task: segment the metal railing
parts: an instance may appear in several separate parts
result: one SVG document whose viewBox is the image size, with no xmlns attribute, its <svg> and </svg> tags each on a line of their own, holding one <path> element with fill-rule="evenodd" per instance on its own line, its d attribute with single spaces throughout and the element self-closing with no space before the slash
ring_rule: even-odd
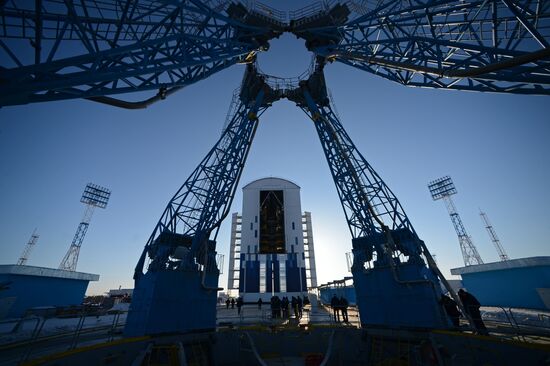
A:
<svg viewBox="0 0 550 366">
<path fill-rule="evenodd" d="M 545 313 L 528 309 L 496 307 L 483 307 L 482 318 L 484 322 L 488 327 L 491 333 L 501 334 L 504 336 L 510 336 L 519 340 L 528 341 L 530 336 L 537 336 L 550 337 L 550 313 Z"/>
<path fill-rule="evenodd" d="M 255 64 L 256 70 L 264 79 L 265 83 L 272 89 L 277 92 L 280 92 L 284 94 L 290 91 L 294 90 L 298 88 L 301 81 L 306 80 L 312 75 L 315 69 L 316 65 L 315 57 L 312 57 L 308 68 L 299 75 L 294 77 L 280 77 L 267 74 L 260 69 L 258 63 Z"/>
<path fill-rule="evenodd" d="M 326 0 L 322 1 L 315 2 L 304 7 L 288 12 L 290 20 L 295 20 L 295 21 L 300 19 L 307 18 L 317 15 L 323 15 L 331 9 L 338 3 L 344 3 L 337 0 Z"/>
<path fill-rule="evenodd" d="M 24 335 L 14 341 L 0 345 L 0 352 L 15 349 L 19 350 L 18 363 L 27 362 L 35 352 L 43 353 L 43 351 L 36 350 L 40 344 L 45 344 L 50 341 L 60 340 L 65 338 L 67 341 L 59 344 L 59 346 L 51 349 L 50 352 L 55 352 L 69 350 L 76 348 L 82 341 L 82 335 L 90 336 L 97 332 L 97 336 L 88 337 L 87 342 L 92 342 L 105 341 L 109 342 L 113 341 L 120 327 L 124 326 L 124 322 L 120 322 L 120 315 L 126 312 L 118 311 L 111 314 L 113 318 L 110 324 L 104 324 L 97 326 L 92 326 L 85 321 L 98 317 L 95 315 L 83 312 L 76 318 L 70 318 L 75 320 L 77 324 L 68 324 L 71 329 L 74 325 L 74 329 L 67 330 L 59 327 L 51 328 L 45 328 L 45 324 L 55 318 L 51 318 L 36 316 L 28 317 L 1 322 L 0 324 L 5 324 L 14 323 L 13 330 L 3 334 L 14 337 L 18 335 Z M 31 331 L 25 337 L 25 324 L 31 321 L 35 323 Z M 48 329 L 47 334 L 44 329 Z"/>
</svg>

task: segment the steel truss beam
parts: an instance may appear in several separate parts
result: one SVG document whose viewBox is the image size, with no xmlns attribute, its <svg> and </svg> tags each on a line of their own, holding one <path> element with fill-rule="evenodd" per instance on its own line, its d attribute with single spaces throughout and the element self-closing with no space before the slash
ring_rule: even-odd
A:
<svg viewBox="0 0 550 366">
<path fill-rule="evenodd" d="M 192 266 L 198 263 L 203 263 L 201 256 L 212 232 L 216 231 L 214 238 L 222 221 L 227 215 L 258 125 L 258 118 L 268 106 L 263 104 L 264 90 L 260 88 L 253 100 L 240 99 L 233 115 L 218 141 L 171 199 L 149 239 L 136 268 L 135 275 L 136 280 L 141 276 L 147 254 L 152 261 L 148 270 L 156 270 L 181 266 Z M 187 240 L 189 253 L 181 261 L 173 259 L 178 245 L 178 238 L 181 245 Z"/>
<path fill-rule="evenodd" d="M 399 202 L 393 193 L 363 156 L 357 149 L 329 104 L 316 103 L 308 90 L 304 88 L 303 93 L 307 105 L 302 108 L 313 120 L 342 203 L 351 233 L 353 238 L 367 236 L 383 232 L 382 223 L 391 230 L 404 229 L 413 229 Z"/>
<path fill-rule="evenodd" d="M 475 246 L 471 237 L 467 232 L 458 213 L 451 196 L 449 195 L 444 195 L 443 198 L 446 207 L 458 237 L 460 247 L 465 265 L 466 266 L 483 264 L 484 263 Z"/>
<path fill-rule="evenodd" d="M 321 65 L 308 81 L 300 83 L 303 99 L 297 99 L 298 104 L 313 121 L 335 184 L 353 239 L 353 264 L 351 270 L 353 274 L 358 306 L 363 324 L 384 324 L 392 326 L 410 326 L 444 328 L 449 324 L 439 303 L 441 292 L 440 281 L 452 294 L 452 289 L 438 268 L 425 244 L 417 235 L 397 198 L 359 151 L 343 127 L 330 104 L 324 84 Z M 376 293 L 380 297 L 374 300 L 372 293 L 382 289 L 384 293 Z M 405 305 L 399 302 L 406 297 L 411 303 Z M 316 85 L 315 94 L 309 91 L 310 85 Z M 414 307 L 414 315 L 408 314 L 409 306 Z"/>
<path fill-rule="evenodd" d="M 397 198 L 390 189 L 358 150 L 340 122 L 329 103 L 314 98 L 306 88 L 301 88 L 306 104 L 300 107 L 310 116 L 314 123 L 342 205 L 352 237 L 357 238 L 367 238 L 370 243 L 366 249 L 364 260 L 368 261 L 372 260 L 375 251 L 380 264 L 390 262 L 401 255 L 405 255 L 413 262 L 426 263 L 420 256 L 425 255 L 430 265 L 436 265 L 430 262 L 431 258 L 424 244 L 418 237 Z"/>
<path fill-rule="evenodd" d="M 550 94 L 550 0 L 468 0 L 396 1 L 389 0 L 369 1 L 363 5 L 364 14 L 344 25 L 313 28 L 302 32 L 307 38 L 338 39 L 337 42 L 319 42 L 310 49 L 318 55 L 340 62 L 405 85 L 448 89 L 526 94 Z"/>
<path fill-rule="evenodd" d="M 21 1 L 9 0 L 0 9 L 0 106 L 66 99 L 85 98 L 105 102 L 111 101 L 102 96 L 157 89 L 161 99 L 170 91 L 193 83 L 238 62 L 248 62 L 253 53 L 267 47 L 267 40 L 275 34 L 270 29 L 249 26 L 221 14 L 222 5 L 214 9 L 197 0 L 159 1 L 110 0 L 102 2 L 87 0 L 62 2 L 51 0 Z"/>
</svg>

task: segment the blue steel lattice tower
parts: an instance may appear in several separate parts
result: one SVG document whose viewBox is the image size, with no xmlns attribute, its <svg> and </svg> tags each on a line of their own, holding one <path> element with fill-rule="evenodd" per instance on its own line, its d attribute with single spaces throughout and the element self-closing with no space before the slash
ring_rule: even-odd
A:
<svg viewBox="0 0 550 366">
<path fill-rule="evenodd" d="M 39 235 L 36 234 L 36 229 L 35 229 L 32 234 L 23 251 L 17 263 L 17 265 L 25 265 L 28 260 L 30 253 L 38 241 Z"/>
<path fill-rule="evenodd" d="M 76 271 L 76 268 L 79 256 L 79 252 L 90 223 L 94 211 L 96 207 L 105 208 L 112 192 L 108 189 L 88 182 L 80 201 L 86 205 L 83 217 L 78 227 L 71 244 L 66 254 L 60 264 L 59 269 L 71 271 Z"/>
<path fill-rule="evenodd" d="M 125 331 L 128 336 L 215 328 L 216 295 L 219 270 L 215 260 L 217 232 L 231 205 L 261 114 L 276 101 L 284 97 L 296 103 L 313 121 L 342 204 L 353 241 L 353 273 L 362 323 L 396 326 L 445 327 L 448 322 L 438 302 L 440 295 L 439 281 L 446 283 L 423 241 L 418 236 L 393 192 L 356 148 L 329 102 L 322 70 L 327 62 L 338 62 L 407 86 L 487 92 L 550 95 L 550 9 L 547 2 L 448 0 L 420 3 L 389 0 L 373 1 L 328 1 L 285 13 L 261 4 L 210 0 L 148 1 L 82 0 L 77 2 L 50 0 L 29 1 L 7 0 L 0 2 L 0 106 L 79 98 L 129 109 L 143 108 L 234 64 L 247 64 L 237 101 L 221 137 L 171 199 L 146 244 L 134 271 L 135 291 Z M 269 48 L 269 41 L 288 31 L 305 41 L 305 47 L 315 55 L 315 72 L 294 82 L 257 73 L 254 55 Z M 151 97 L 135 103 L 116 97 L 129 92 L 155 91 Z M 481 263 L 474 246 L 469 247 L 468 258 Z M 73 243 L 77 244 L 88 225 L 83 225 Z M 78 244 L 70 255 L 77 259 Z M 460 222 L 464 239 L 468 238 Z"/>
<path fill-rule="evenodd" d="M 500 240 L 498 237 L 494 228 L 490 222 L 488 217 L 486 213 L 480 210 L 480 216 L 482 219 L 485 225 L 485 227 L 487 231 L 492 242 L 493 243 L 501 261 L 505 261 L 509 260 L 509 258 L 503 247 L 500 242 Z"/>
<path fill-rule="evenodd" d="M 454 184 L 449 176 L 445 176 L 429 183 L 428 187 L 434 201 L 436 200 L 443 199 L 458 237 L 461 251 L 463 256 L 464 262 L 466 266 L 480 264 L 484 264 L 471 238 L 468 234 L 457 211 L 451 196 L 452 195 L 457 193 Z"/>
</svg>

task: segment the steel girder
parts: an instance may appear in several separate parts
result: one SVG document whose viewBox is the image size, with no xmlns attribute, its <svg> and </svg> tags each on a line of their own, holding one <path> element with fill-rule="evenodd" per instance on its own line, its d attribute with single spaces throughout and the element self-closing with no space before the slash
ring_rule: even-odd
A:
<svg viewBox="0 0 550 366">
<path fill-rule="evenodd" d="M 258 125 L 258 118 L 267 106 L 263 104 L 264 90 L 260 88 L 255 98 L 251 100 L 240 100 L 231 119 L 216 144 L 208 153 L 169 202 L 147 243 L 143 253 L 137 265 L 134 278 L 138 279 L 142 273 L 147 254 L 152 261 L 149 269 L 167 268 L 177 248 L 177 241 L 162 240 L 162 236 L 189 238 L 189 252 L 185 259 L 180 265 L 185 266 L 189 264 L 199 263 L 202 249 L 206 245 L 211 233 L 219 227 L 222 221 L 227 215 Z"/>
<path fill-rule="evenodd" d="M 25 1 L 8 0 L 0 9 L 0 102 L 0 106 L 74 98 L 86 98 L 106 103 L 113 100 L 102 96 L 149 90 L 159 90 L 158 99 L 164 98 L 168 93 L 195 82 L 238 62 L 248 62 L 254 52 L 267 47 L 267 41 L 274 33 L 270 29 L 249 26 L 220 13 L 226 6 L 213 1 L 203 2 L 197 0 L 163 1 L 110 0 L 99 2 L 92 0 L 47 0 Z M 118 105 L 132 108 L 131 103 Z"/>
<path fill-rule="evenodd" d="M 315 54 L 340 62 L 405 85 L 449 89 L 527 94 L 550 94 L 550 0 L 467 0 L 396 1 L 392 0 L 372 1 L 362 1 L 362 15 L 344 24 L 322 27 L 301 31 L 307 38 L 330 39 L 338 41 L 320 42 L 310 48 Z"/>
<path fill-rule="evenodd" d="M 438 301 L 441 294 L 440 280 L 450 292 L 450 286 L 443 276 L 425 244 L 418 236 L 395 195 L 358 150 L 340 122 L 331 105 L 325 89 L 323 94 L 318 91 L 314 96 L 309 89 L 310 85 L 324 85 L 321 66 L 316 73 L 307 82 L 301 83 L 302 100 L 298 100 L 298 104 L 313 121 L 335 184 L 353 239 L 353 262 L 352 269 L 361 317 L 378 324 L 389 316 L 396 311 L 402 314 L 389 322 L 399 326 L 444 326 L 445 322 L 437 316 L 433 319 L 434 323 L 421 323 L 436 313 L 442 313 Z M 405 315 L 410 304 L 405 306 L 398 301 L 407 295 L 417 307 L 417 312 L 426 312 L 432 314 L 419 320 L 413 315 Z M 388 293 L 386 297 L 387 304 L 372 300 L 372 291 L 377 288 L 384 288 Z M 410 286 L 417 286 L 418 291 L 411 296 Z"/>
<path fill-rule="evenodd" d="M 390 230 L 406 229 L 413 231 L 412 226 L 397 198 L 372 167 L 357 149 L 329 104 L 320 103 L 313 98 L 308 90 L 304 88 L 303 93 L 306 104 L 302 108 L 310 117 L 313 121 L 316 129 L 345 213 L 351 233 L 353 238 L 362 237 L 383 233 L 383 224 Z"/>
<path fill-rule="evenodd" d="M 78 262 L 79 256 L 79 252 L 83 242 L 85 236 L 89 227 L 89 222 L 81 222 L 78 227 L 71 244 L 67 252 L 63 258 L 58 269 L 72 271 L 76 271 L 76 267 Z"/>
<path fill-rule="evenodd" d="M 465 265 L 466 266 L 482 264 L 484 263 L 475 246 L 470 235 L 467 232 L 457 211 L 453 201 L 450 195 L 445 195 L 443 198 L 446 207 L 458 237 L 460 247 L 463 257 Z"/>
<path fill-rule="evenodd" d="M 341 62 L 405 85 L 451 89 L 529 94 L 550 94 L 550 0 L 504 0 L 360 1 L 341 2 L 316 14 L 293 20 L 287 26 L 266 13 L 247 22 L 247 10 L 237 9 L 230 17 L 220 13 L 232 6 L 223 1 L 175 0 L 108 0 L 101 2 L 93 0 L 44 0 L 24 1 L 8 0 L 0 4 L 0 106 L 75 98 L 85 98 L 127 108 L 142 108 L 185 86 L 202 79 L 235 63 L 250 61 L 255 51 L 266 48 L 268 40 L 286 30 L 314 41 L 307 44 L 319 56 Z M 120 101 L 106 96 L 146 90 L 158 90 L 158 94 L 140 103 Z M 346 23 L 342 21 L 349 12 L 346 7 L 363 14 Z"/>
</svg>

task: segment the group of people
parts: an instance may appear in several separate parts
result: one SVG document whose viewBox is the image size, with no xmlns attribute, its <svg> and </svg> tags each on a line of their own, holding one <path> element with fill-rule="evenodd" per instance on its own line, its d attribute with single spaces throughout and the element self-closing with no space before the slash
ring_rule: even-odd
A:
<svg viewBox="0 0 550 366">
<path fill-rule="evenodd" d="M 243 306 L 244 302 L 242 298 L 243 297 L 238 297 L 236 301 L 234 298 L 229 299 L 229 298 L 225 301 L 226 307 L 228 310 L 230 305 L 233 310 L 236 304 L 238 312 L 239 316 L 240 315 L 242 306 Z"/>
<path fill-rule="evenodd" d="M 291 301 L 286 296 L 281 299 L 277 296 L 273 296 L 270 301 L 272 316 L 273 319 L 280 318 L 289 318 L 290 316 L 289 310 L 292 309 L 294 313 L 295 319 L 301 319 L 303 314 L 303 306 L 310 304 L 309 300 L 305 295 L 302 300 L 302 296 L 292 296 Z M 260 310 L 262 301 L 262 300 L 258 299 L 258 306 Z"/>
<path fill-rule="evenodd" d="M 334 321 L 336 322 L 340 322 L 340 312 L 342 316 L 342 321 L 346 323 L 349 323 L 348 313 L 347 309 L 348 309 L 349 304 L 348 300 L 344 297 L 342 296 L 338 298 L 335 293 L 331 300 L 330 305 L 333 310 L 334 316 Z"/>
<path fill-rule="evenodd" d="M 306 295 L 302 298 L 301 296 L 292 296 L 291 301 L 286 296 L 281 299 L 279 296 L 273 296 L 270 301 L 270 305 L 273 319 L 280 318 L 289 318 L 290 316 L 289 310 L 292 309 L 293 312 L 296 319 L 301 319 L 303 314 L 303 307 L 311 303 Z M 234 309 L 236 305 L 239 316 L 241 313 L 241 309 L 244 303 L 242 296 L 237 298 L 227 298 L 225 302 L 226 306 L 226 309 Z M 260 297 L 257 302 L 258 310 L 262 310 L 263 301 Z"/>
<path fill-rule="evenodd" d="M 481 305 L 474 295 L 467 292 L 463 289 L 459 289 L 458 294 L 467 316 L 472 319 L 474 328 L 478 334 L 487 335 L 488 332 L 482 320 L 480 310 Z M 440 303 L 451 320 L 454 327 L 459 327 L 462 314 L 459 309 L 457 303 L 450 297 L 445 295 L 441 295 Z"/>
<path fill-rule="evenodd" d="M 295 319 L 301 319 L 303 314 L 303 307 L 310 303 L 308 297 L 294 296 L 290 300 L 285 295 L 282 299 L 275 295 L 270 299 L 270 306 L 273 319 L 290 317 L 289 309 L 293 310 Z M 478 334 L 487 335 L 488 331 L 481 317 L 480 308 L 481 304 L 474 296 L 463 289 L 459 289 L 458 294 L 467 316 L 473 321 L 473 325 Z M 334 294 L 329 304 L 333 310 L 334 322 L 340 322 L 340 315 L 344 323 L 349 323 L 348 312 L 349 301 L 343 296 L 339 297 Z M 454 327 L 458 328 L 460 325 L 460 317 L 463 315 L 459 309 L 457 302 L 452 298 L 446 295 L 441 295 L 440 304 L 441 304 Z M 225 302 L 227 309 L 237 307 L 239 316 L 244 303 L 242 297 L 238 297 L 237 300 L 228 298 Z M 260 297 L 257 302 L 258 310 L 262 310 L 263 301 Z"/>
</svg>

